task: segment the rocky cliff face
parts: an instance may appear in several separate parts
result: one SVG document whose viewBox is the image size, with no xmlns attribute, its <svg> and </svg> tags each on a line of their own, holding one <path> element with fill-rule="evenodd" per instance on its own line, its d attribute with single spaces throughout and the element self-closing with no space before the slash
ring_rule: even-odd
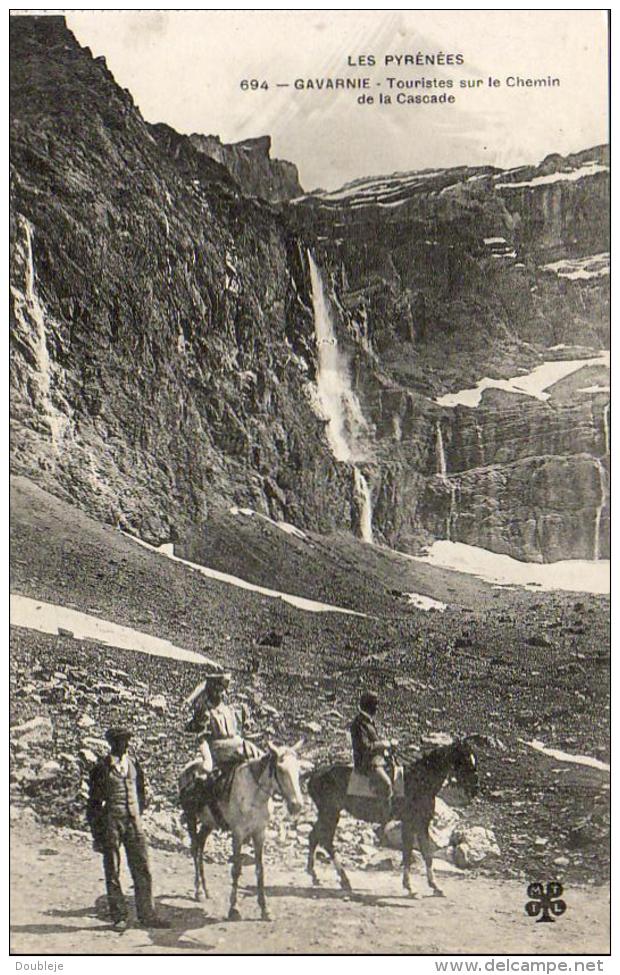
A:
<svg viewBox="0 0 620 975">
<path fill-rule="evenodd" d="M 609 171 L 606 149 L 601 147 L 569 157 L 550 156 L 539 166 L 503 172 L 486 168 L 412 173 L 357 181 L 336 192 L 312 194 L 293 204 L 293 221 L 317 235 L 343 343 L 350 349 L 357 392 L 375 432 L 374 463 L 367 471 L 372 487 L 375 526 L 391 546 L 412 550 L 424 535 L 466 542 L 529 561 L 601 557 L 608 554 L 608 376 L 606 370 L 581 370 L 568 395 L 562 395 L 562 383 L 538 398 L 499 390 L 485 393 L 477 407 L 441 408 L 441 393 L 474 386 L 485 376 L 505 380 L 539 367 L 544 360 L 585 358 L 609 344 L 607 200 Z"/>
<path fill-rule="evenodd" d="M 191 526 L 205 524 L 210 504 L 247 504 L 300 523 L 315 523 L 325 529 L 350 523 L 350 485 L 333 460 L 306 392 L 312 372 L 312 321 L 300 247 L 280 217 L 266 204 L 244 198 L 226 170 L 193 147 L 189 139 L 150 130 L 126 93 L 117 87 L 104 62 L 79 47 L 60 18 L 11 18 L 12 72 L 11 362 L 13 469 L 76 501 L 103 520 L 124 524 L 154 540 L 181 536 Z"/>
<path fill-rule="evenodd" d="M 218 136 L 193 134 L 189 138 L 194 148 L 218 162 L 230 172 L 245 194 L 259 197 L 276 203 L 290 200 L 303 194 L 296 165 L 285 160 L 274 160 L 270 159 L 271 143 L 271 136 L 245 140 L 232 144 L 223 144 Z"/>
<path fill-rule="evenodd" d="M 267 138 L 224 147 L 214 136 L 181 136 L 165 125 L 145 125 L 128 92 L 119 89 L 103 61 L 78 46 L 61 18 L 11 18 L 11 235 L 13 467 L 104 520 L 122 524 L 154 541 L 184 538 L 207 523 L 210 506 L 247 505 L 303 527 L 362 530 L 371 503 L 375 538 L 410 552 L 434 537 L 450 537 L 530 560 L 607 554 L 609 425 L 602 373 L 544 401 L 493 389 L 476 408 L 442 406 L 437 399 L 488 376 L 505 379 L 529 371 L 548 358 L 585 357 L 608 344 L 607 163 L 604 148 L 514 171 L 462 168 L 361 180 L 335 193 L 319 193 L 285 205 L 300 189 L 294 167 L 270 160 Z M 325 412 L 317 408 L 317 349 L 308 248 L 314 253 L 354 400 L 364 416 L 364 457 L 336 460 L 327 433 Z"/>
</svg>

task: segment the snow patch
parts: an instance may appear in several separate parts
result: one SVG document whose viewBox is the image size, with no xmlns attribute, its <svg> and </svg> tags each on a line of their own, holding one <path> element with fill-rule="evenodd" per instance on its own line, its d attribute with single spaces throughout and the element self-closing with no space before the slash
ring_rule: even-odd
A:
<svg viewBox="0 0 620 975">
<path fill-rule="evenodd" d="M 10 625 L 58 635 L 59 627 L 72 633 L 76 640 L 93 640 L 108 646 L 204 665 L 214 665 L 213 661 L 201 654 L 175 646 L 170 641 L 158 638 L 126 626 L 119 625 L 86 613 L 11 593 L 10 600 Z"/>
<path fill-rule="evenodd" d="M 609 167 L 592 162 L 584 165 L 576 170 L 555 172 L 550 174 L 534 177 L 530 180 L 519 182 L 508 182 L 495 184 L 497 189 L 506 188 L 510 189 L 514 188 L 531 187 L 552 184 L 558 182 L 573 182 L 577 180 L 604 172 L 609 172 Z"/>
<path fill-rule="evenodd" d="M 276 521 L 265 515 L 249 508 L 240 508 L 236 506 L 232 506 L 229 510 L 232 515 L 241 515 L 249 517 L 256 517 L 267 522 L 288 534 L 301 539 L 306 539 L 307 537 L 303 531 L 295 526 L 285 521 L 280 520 Z"/>
<path fill-rule="evenodd" d="M 241 578 L 178 557 L 173 554 L 166 553 L 133 535 L 123 531 L 123 535 L 150 551 L 164 556 L 175 562 L 186 566 L 209 578 L 272 598 L 280 599 L 288 604 L 305 611 L 324 613 L 337 613 L 370 619 L 367 614 L 308 599 L 294 595 L 274 590 L 251 583 Z"/>
<path fill-rule="evenodd" d="M 542 401 L 548 400 L 551 394 L 544 392 L 551 386 L 585 366 L 603 366 L 609 368 L 610 362 L 610 353 L 604 350 L 596 357 L 588 359 L 546 361 L 526 375 L 517 376 L 506 380 L 499 380 L 486 377 L 482 379 L 473 387 L 440 396 L 434 401 L 439 405 L 449 407 L 461 405 L 473 408 L 478 407 L 484 390 L 492 388 L 529 396 Z"/>
<path fill-rule="evenodd" d="M 610 272 L 610 252 L 602 252 L 598 254 L 574 259 L 565 259 L 550 263 L 542 266 L 542 270 L 554 273 L 559 277 L 571 280 L 586 280 L 608 276 Z"/>
<path fill-rule="evenodd" d="M 550 747 L 545 746 L 542 741 L 536 739 L 525 742 L 529 747 L 556 760 L 594 768 L 604 771 L 610 772 L 610 765 L 595 758 L 583 755 L 575 755 Z"/>
<path fill-rule="evenodd" d="M 433 610 L 443 612 L 447 608 L 447 604 L 424 595 L 416 593 L 405 593 L 410 604 L 422 610 L 427 611 Z"/>
<path fill-rule="evenodd" d="M 567 560 L 550 563 L 532 563 L 522 562 L 507 555 L 494 553 L 480 547 L 444 540 L 436 540 L 424 556 L 405 556 L 410 559 L 436 567 L 473 575 L 488 583 L 500 585 L 516 585 L 531 589 L 549 591 L 556 590 L 604 594 L 610 592 L 610 560 Z"/>
</svg>

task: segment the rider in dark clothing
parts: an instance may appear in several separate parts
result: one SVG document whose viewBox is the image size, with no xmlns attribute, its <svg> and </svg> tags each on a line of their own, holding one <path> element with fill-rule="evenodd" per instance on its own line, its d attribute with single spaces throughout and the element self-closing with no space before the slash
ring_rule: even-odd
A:
<svg viewBox="0 0 620 975">
<path fill-rule="evenodd" d="M 363 774 L 367 775 L 380 796 L 390 805 L 393 793 L 392 782 L 386 768 L 386 750 L 389 746 L 388 742 L 380 738 L 374 718 L 376 714 L 378 703 L 378 696 L 372 692 L 366 692 L 361 695 L 358 713 L 352 723 L 350 729 L 355 769 Z"/>
</svg>

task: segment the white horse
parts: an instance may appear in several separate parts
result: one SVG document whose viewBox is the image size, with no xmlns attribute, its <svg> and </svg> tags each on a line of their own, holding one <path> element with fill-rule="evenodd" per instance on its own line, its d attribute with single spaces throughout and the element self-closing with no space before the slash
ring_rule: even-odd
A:
<svg viewBox="0 0 620 975">
<path fill-rule="evenodd" d="M 301 742 L 291 748 L 269 745 L 266 755 L 240 764 L 234 771 L 227 800 L 217 802 L 221 815 L 232 834 L 233 845 L 232 886 L 228 920 L 239 920 L 241 916 L 236 906 L 238 886 L 242 868 L 241 859 L 242 844 L 251 839 L 254 847 L 258 902 L 263 920 L 271 920 L 265 900 L 263 863 L 262 858 L 265 830 L 270 817 L 273 793 L 279 792 L 285 800 L 289 813 L 296 816 L 304 806 L 299 781 L 300 768 L 297 753 Z M 205 897 L 209 898 L 204 871 L 203 853 L 206 840 L 211 831 L 218 826 L 207 804 L 199 810 L 184 808 L 195 871 L 195 900 L 202 900 L 201 887 Z"/>
</svg>

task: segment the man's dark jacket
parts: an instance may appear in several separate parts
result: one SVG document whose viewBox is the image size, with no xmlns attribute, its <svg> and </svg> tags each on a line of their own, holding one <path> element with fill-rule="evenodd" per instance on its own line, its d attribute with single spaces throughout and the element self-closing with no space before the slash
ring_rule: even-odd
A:
<svg viewBox="0 0 620 975">
<path fill-rule="evenodd" d="M 89 783 L 89 795 L 86 816 L 94 838 L 102 843 L 105 837 L 107 823 L 110 816 L 129 816 L 138 823 L 141 814 L 146 806 L 145 781 L 143 771 L 135 758 L 128 757 L 128 774 L 125 779 L 114 772 L 111 755 L 99 759 L 91 771 Z"/>
<path fill-rule="evenodd" d="M 365 774 L 369 773 L 373 767 L 373 760 L 380 753 L 376 747 L 380 739 L 375 723 L 370 715 L 360 709 L 350 727 L 354 762 L 355 769 Z"/>
</svg>

